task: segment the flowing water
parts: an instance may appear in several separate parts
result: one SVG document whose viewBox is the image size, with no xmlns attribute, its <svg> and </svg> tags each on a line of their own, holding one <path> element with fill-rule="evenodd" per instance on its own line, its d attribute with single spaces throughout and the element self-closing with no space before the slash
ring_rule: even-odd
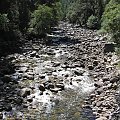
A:
<svg viewBox="0 0 120 120">
<path fill-rule="evenodd" d="M 23 55 L 16 56 L 18 57 L 18 61 L 15 64 L 19 66 L 15 74 L 11 75 L 13 79 L 19 79 L 19 84 L 23 87 L 31 87 L 31 85 L 34 89 L 34 92 L 28 96 L 27 95 L 27 99 L 32 98 L 32 102 L 25 102 L 28 106 L 28 108 L 13 108 L 12 112 L 7 113 L 7 116 L 11 114 L 17 116 L 20 120 L 20 118 L 24 120 L 95 120 L 95 118 L 92 114 L 92 113 L 91 109 L 83 109 L 82 107 L 84 100 L 94 89 L 93 80 L 88 71 L 83 68 L 79 67 L 74 67 L 74 64 L 69 62 L 67 58 L 74 57 L 74 56 L 71 51 L 71 46 L 72 44 L 62 42 L 59 40 L 53 39 L 52 41 L 52 45 L 48 46 L 44 46 L 40 48 L 40 50 L 36 53 L 40 56 L 38 57 L 32 57 L 30 56 L 30 52 L 28 52 Z M 54 90 L 47 89 L 43 92 L 40 91 L 38 85 L 49 81 L 55 86 Z M 27 79 L 23 79 L 23 76 L 25 76 L 26 72 L 22 72 L 22 73 L 19 71 L 26 71 L 26 66 L 28 70 L 28 73 L 34 74 L 34 80 Z M 64 89 L 60 90 L 58 90 L 59 88 L 55 85 L 60 84 L 64 85 Z M 66 63 L 68 66 L 72 66 L 70 67 L 66 67 Z"/>
</svg>

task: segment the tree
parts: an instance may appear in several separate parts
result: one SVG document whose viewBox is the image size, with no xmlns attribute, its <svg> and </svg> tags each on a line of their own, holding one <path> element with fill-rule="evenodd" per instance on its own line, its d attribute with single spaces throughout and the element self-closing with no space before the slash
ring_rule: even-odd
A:
<svg viewBox="0 0 120 120">
<path fill-rule="evenodd" d="M 99 28 L 100 24 L 99 23 L 98 17 L 91 15 L 88 19 L 87 23 L 87 27 L 91 29 L 95 29 Z"/>
<path fill-rule="evenodd" d="M 30 25 L 29 32 L 33 33 L 34 34 L 39 34 L 37 35 L 45 34 L 50 31 L 50 28 L 52 24 L 53 17 L 52 12 L 52 8 L 49 7 L 45 5 L 39 5 L 38 9 L 33 12 L 31 22 L 30 20 Z"/>
<path fill-rule="evenodd" d="M 67 1 L 71 4 L 67 5 L 63 5 L 64 10 L 63 8 L 64 12 L 65 10 L 64 14 L 66 14 L 66 18 L 71 22 L 74 23 L 78 23 L 82 26 L 88 27 L 87 26 L 88 19 L 91 15 L 96 16 L 97 19 L 98 17 L 98 21 L 100 24 L 102 14 L 103 12 L 103 0 L 69 0 Z M 65 0 L 61 0 L 62 2 L 62 4 L 66 4 Z"/>
<path fill-rule="evenodd" d="M 118 0 L 110 0 L 110 1 L 107 5 L 105 9 L 104 13 L 102 17 L 102 30 L 111 34 L 114 41 L 119 45 L 120 45 L 120 1 Z"/>
</svg>

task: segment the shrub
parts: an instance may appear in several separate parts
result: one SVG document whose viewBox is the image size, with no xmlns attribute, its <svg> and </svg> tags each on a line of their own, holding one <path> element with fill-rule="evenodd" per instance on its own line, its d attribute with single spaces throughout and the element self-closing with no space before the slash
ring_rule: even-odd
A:
<svg viewBox="0 0 120 120">
<path fill-rule="evenodd" d="M 49 7 L 45 5 L 39 5 L 38 9 L 33 12 L 32 14 L 32 18 L 30 22 L 30 25 L 29 32 L 35 34 L 41 35 L 42 34 L 47 34 L 45 33 L 50 32 L 50 30 L 52 23 L 53 19 L 52 8 Z"/>
<path fill-rule="evenodd" d="M 99 21 L 97 17 L 92 15 L 88 18 L 87 25 L 87 27 L 91 29 L 95 29 L 99 28 Z"/>
<path fill-rule="evenodd" d="M 7 17 L 7 14 L 0 14 L 0 30 L 7 31 L 8 31 L 9 27 L 8 28 L 8 23 L 9 21 Z"/>
<path fill-rule="evenodd" d="M 107 32 L 111 34 L 114 41 L 119 45 L 120 45 L 120 1 L 118 0 L 111 0 L 108 4 L 105 9 L 105 11 L 102 17 L 102 27 L 103 31 Z"/>
</svg>

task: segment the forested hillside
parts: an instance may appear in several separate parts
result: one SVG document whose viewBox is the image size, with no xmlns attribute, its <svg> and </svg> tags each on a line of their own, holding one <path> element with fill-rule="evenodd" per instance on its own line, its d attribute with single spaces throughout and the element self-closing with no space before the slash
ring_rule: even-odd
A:
<svg viewBox="0 0 120 120">
<path fill-rule="evenodd" d="M 72 23 L 76 23 L 83 27 L 91 29 L 101 29 L 102 26 L 102 31 L 107 32 L 109 32 L 115 38 L 113 38 L 116 43 L 119 44 L 120 39 L 119 41 L 120 30 L 119 26 L 120 20 L 120 1 L 118 0 L 50 0 L 46 1 L 38 0 L 30 0 L 32 1 L 26 0 L 27 1 L 21 0 L 15 0 L 11 1 L 7 0 L 1 0 L 0 3 L 0 41 L 1 45 L 0 50 L 1 52 L 3 48 L 6 52 L 6 49 L 15 49 L 14 44 L 19 46 L 20 42 L 19 39 L 21 39 L 23 34 L 27 34 L 42 35 L 44 36 L 46 33 L 50 32 L 52 26 L 56 25 L 58 21 L 62 19 L 67 20 L 68 20 Z"/>
<path fill-rule="evenodd" d="M 14 50 L 17 51 L 17 47 L 24 43 L 24 39 L 23 35 L 28 34 L 40 35 L 44 34 L 45 36 L 46 32 L 50 32 L 50 27 L 56 25 L 59 20 L 60 14 L 60 5 L 59 1 L 55 0 L 48 1 L 36 0 L 11 0 L 1 0 L 0 3 L 0 55 L 1 53 L 10 51 L 9 52 Z"/>
</svg>

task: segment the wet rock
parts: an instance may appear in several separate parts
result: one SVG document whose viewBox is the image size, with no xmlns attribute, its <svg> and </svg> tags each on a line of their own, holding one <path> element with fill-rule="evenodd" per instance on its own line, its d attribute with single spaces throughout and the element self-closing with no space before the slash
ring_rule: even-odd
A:
<svg viewBox="0 0 120 120">
<path fill-rule="evenodd" d="M 101 81 L 97 81 L 99 82 L 95 82 L 94 85 L 95 87 L 99 87 L 103 86 L 104 83 Z"/>
<path fill-rule="evenodd" d="M 72 80 L 72 82 L 76 81 L 77 82 L 81 82 L 82 81 L 80 76 L 76 76 L 78 77 L 73 77 Z"/>
<path fill-rule="evenodd" d="M 56 83 L 56 87 L 61 88 L 61 90 L 64 90 L 64 84 L 59 84 L 61 83 L 57 84 Z"/>
<path fill-rule="evenodd" d="M 55 55 L 55 53 L 53 52 L 47 52 L 48 55 Z"/>
<path fill-rule="evenodd" d="M 27 97 L 27 101 L 31 103 L 33 100 L 33 98 L 31 97 Z"/>
<path fill-rule="evenodd" d="M 83 70 L 75 70 L 74 73 L 79 76 L 82 76 L 84 72 Z"/>
<path fill-rule="evenodd" d="M 97 66 L 98 65 L 98 61 L 96 60 L 97 61 L 93 61 L 93 66 Z"/>
<path fill-rule="evenodd" d="M 46 90 L 47 89 L 54 88 L 54 87 L 53 83 L 49 83 L 45 85 Z"/>
<path fill-rule="evenodd" d="M 106 88 L 111 89 L 112 87 L 112 83 L 109 83 L 106 87 Z"/>
<path fill-rule="evenodd" d="M 27 79 L 32 80 L 34 79 L 34 76 L 28 73 L 26 73 L 22 76 Z"/>
<path fill-rule="evenodd" d="M 30 57 L 35 57 L 37 52 L 36 51 L 32 51 L 34 52 L 30 53 Z"/>
<path fill-rule="evenodd" d="M 40 75 L 39 78 L 44 79 L 45 77 L 45 75 Z"/>
<path fill-rule="evenodd" d="M 37 58 L 41 58 L 40 57 L 37 53 L 35 57 Z"/>
<path fill-rule="evenodd" d="M 91 65 L 89 65 L 88 68 L 89 70 L 93 70 L 95 68 Z"/>
<path fill-rule="evenodd" d="M 56 93 L 57 93 L 63 89 L 59 88 L 51 88 L 50 91 Z"/>
<path fill-rule="evenodd" d="M 89 96 L 92 98 L 96 96 L 97 95 L 93 93 Z"/>
<path fill-rule="evenodd" d="M 100 102 L 99 100 L 96 104 L 97 107 L 100 107 L 102 104 L 101 100 Z"/>
<path fill-rule="evenodd" d="M 45 91 L 45 88 L 43 84 L 39 84 L 41 85 L 38 85 L 39 90 L 41 91 Z"/>
<path fill-rule="evenodd" d="M 120 78 L 119 76 L 115 76 L 116 77 L 112 77 L 110 80 L 111 83 L 118 82 Z"/>
<path fill-rule="evenodd" d="M 109 81 L 110 78 L 108 77 L 103 77 L 102 81 L 103 79 L 103 82 Z"/>
<path fill-rule="evenodd" d="M 26 67 L 21 67 L 19 72 L 26 72 L 28 68 Z"/>
<path fill-rule="evenodd" d="M 115 45 L 112 43 L 106 43 L 104 47 L 104 51 L 105 53 L 110 52 L 115 52 Z"/>
<path fill-rule="evenodd" d="M 98 94 L 99 95 L 103 92 L 103 88 L 101 87 L 96 90 L 96 91 Z"/>
<path fill-rule="evenodd" d="M 53 67 L 57 67 L 60 66 L 60 62 L 54 62 Z"/>
<path fill-rule="evenodd" d="M 22 97 L 26 97 L 31 94 L 32 90 L 33 89 L 27 88 L 23 88 L 21 91 L 21 95 Z"/>
<path fill-rule="evenodd" d="M 114 83 L 112 87 L 115 91 L 118 87 L 117 83 Z"/>
</svg>

